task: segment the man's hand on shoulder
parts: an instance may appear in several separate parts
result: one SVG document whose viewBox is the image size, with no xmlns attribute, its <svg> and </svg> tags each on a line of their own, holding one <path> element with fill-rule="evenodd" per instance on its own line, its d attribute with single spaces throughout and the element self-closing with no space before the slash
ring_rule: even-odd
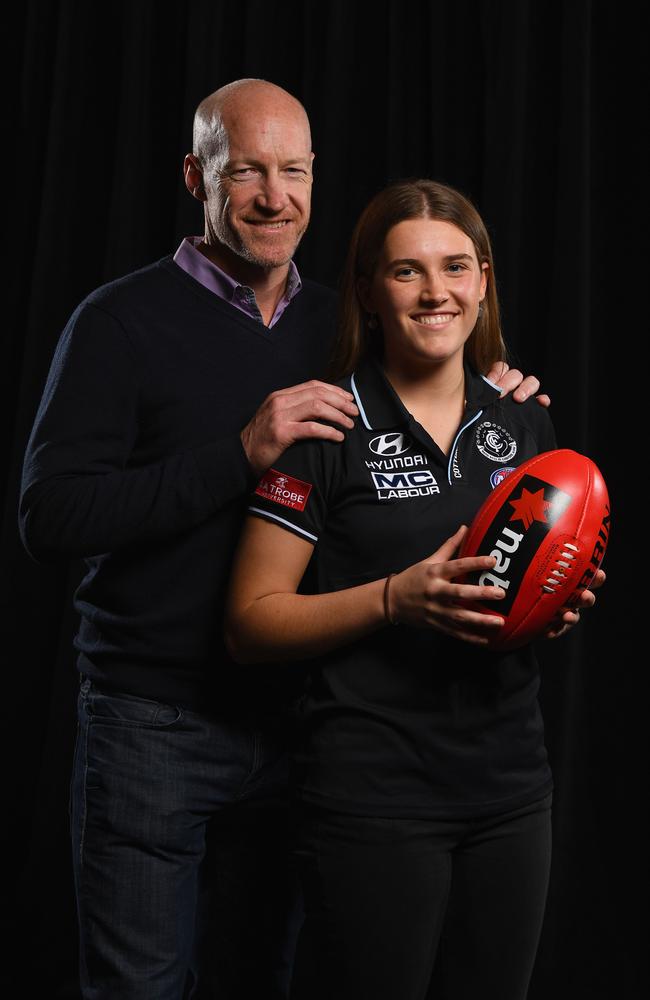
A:
<svg viewBox="0 0 650 1000">
<path fill-rule="evenodd" d="M 308 438 L 319 438 L 341 442 L 344 438 L 343 432 L 320 421 L 332 422 L 347 430 L 353 427 L 353 419 L 358 413 L 352 394 L 334 385 L 314 380 L 271 393 L 264 401 L 241 433 L 241 440 L 250 464 L 254 472 L 259 475 L 269 468 L 286 449 L 297 440 Z"/>
<path fill-rule="evenodd" d="M 514 400 L 519 403 L 523 402 L 532 395 L 535 395 L 536 401 L 541 405 L 547 408 L 550 404 L 550 397 L 545 394 L 538 394 L 540 383 L 536 377 L 531 375 L 526 377 L 517 369 L 512 369 L 504 362 L 497 362 L 492 367 L 486 377 L 501 389 L 502 396 L 512 393 Z"/>
</svg>

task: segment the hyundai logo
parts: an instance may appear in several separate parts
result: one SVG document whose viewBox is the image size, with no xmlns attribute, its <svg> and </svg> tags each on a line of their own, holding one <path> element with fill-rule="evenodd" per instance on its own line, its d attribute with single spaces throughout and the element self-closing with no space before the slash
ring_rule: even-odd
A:
<svg viewBox="0 0 650 1000">
<path fill-rule="evenodd" d="M 373 438 L 369 443 L 369 448 L 375 454 L 381 456 L 387 456 L 391 457 L 400 455 L 407 451 L 411 447 L 411 443 L 406 439 L 403 433 L 397 432 L 387 433 Z"/>
</svg>

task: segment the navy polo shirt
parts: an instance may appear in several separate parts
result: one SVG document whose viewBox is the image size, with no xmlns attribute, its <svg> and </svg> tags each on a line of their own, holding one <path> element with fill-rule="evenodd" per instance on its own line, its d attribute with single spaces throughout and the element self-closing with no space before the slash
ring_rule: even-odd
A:
<svg viewBox="0 0 650 1000">
<path fill-rule="evenodd" d="M 543 726 L 537 698 L 540 676 L 532 647 L 505 653 L 487 651 L 430 629 L 388 625 L 373 634 L 309 662 L 308 685 L 299 708 L 301 736 L 294 767 L 298 794 L 310 803 L 361 815 L 453 818 L 487 815 L 523 806 L 549 793 L 552 781 L 543 740 Z M 300 441 L 288 449 L 260 481 L 248 510 L 313 543 L 318 592 L 336 591 L 385 577 L 429 556 L 464 523 L 468 524 L 491 489 L 523 461 L 557 446 L 548 413 L 533 400 L 519 405 L 466 366 L 466 411 L 447 457 L 405 407 L 373 358 L 338 384 L 354 393 L 360 416 L 342 444 L 319 440 Z"/>
</svg>

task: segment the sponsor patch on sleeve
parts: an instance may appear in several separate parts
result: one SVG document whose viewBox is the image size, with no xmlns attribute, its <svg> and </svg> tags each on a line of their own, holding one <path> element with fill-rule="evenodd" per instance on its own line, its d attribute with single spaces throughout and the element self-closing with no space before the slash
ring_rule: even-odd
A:
<svg viewBox="0 0 650 1000">
<path fill-rule="evenodd" d="M 310 493 L 313 485 L 286 475 L 272 468 L 264 474 L 254 493 L 285 507 L 297 510 L 304 511 Z"/>
</svg>

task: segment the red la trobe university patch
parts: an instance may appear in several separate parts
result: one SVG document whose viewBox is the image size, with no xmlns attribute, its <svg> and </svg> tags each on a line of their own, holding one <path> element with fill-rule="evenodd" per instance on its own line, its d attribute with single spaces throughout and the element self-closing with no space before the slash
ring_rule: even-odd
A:
<svg viewBox="0 0 650 1000">
<path fill-rule="evenodd" d="M 304 511 L 312 486 L 313 485 L 286 475 L 272 468 L 264 474 L 256 489 L 255 493 L 288 508 Z"/>
</svg>

